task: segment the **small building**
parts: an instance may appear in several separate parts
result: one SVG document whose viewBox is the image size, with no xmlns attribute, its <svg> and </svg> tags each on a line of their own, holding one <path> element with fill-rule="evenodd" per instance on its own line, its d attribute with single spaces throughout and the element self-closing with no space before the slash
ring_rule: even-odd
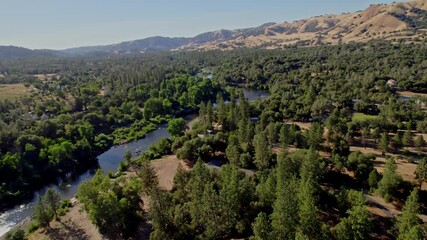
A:
<svg viewBox="0 0 427 240">
<path fill-rule="evenodd" d="M 49 117 L 45 112 L 40 118 L 40 120 L 44 121 L 49 119 Z"/>
<path fill-rule="evenodd" d="M 390 79 L 385 83 L 391 88 L 397 88 L 397 81 L 394 79 Z"/>
</svg>

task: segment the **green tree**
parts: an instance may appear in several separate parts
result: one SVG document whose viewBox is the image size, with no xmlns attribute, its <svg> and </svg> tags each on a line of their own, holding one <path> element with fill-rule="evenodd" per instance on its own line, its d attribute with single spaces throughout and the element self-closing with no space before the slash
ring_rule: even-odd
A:
<svg viewBox="0 0 427 240">
<path fill-rule="evenodd" d="M 417 240 L 424 239 L 425 237 L 423 229 L 420 225 L 417 225 L 413 227 L 407 232 L 403 235 L 402 239 L 409 240 Z"/>
<path fill-rule="evenodd" d="M 358 181 L 363 182 L 367 180 L 369 176 L 369 175 L 373 168 L 373 163 L 371 162 L 375 159 L 375 155 L 369 154 L 364 154 L 359 151 L 354 151 L 356 152 L 353 152 L 348 156 L 347 167 L 349 171 L 353 171 Z"/>
<path fill-rule="evenodd" d="M 403 142 L 402 137 L 400 133 L 396 133 L 392 139 L 392 143 L 395 149 L 396 152 L 400 147 L 401 149 Z"/>
<path fill-rule="evenodd" d="M 368 181 L 369 186 L 371 191 L 374 191 L 378 186 L 378 182 L 380 181 L 381 177 L 381 176 L 376 169 L 374 169 L 370 172 L 369 176 Z"/>
<path fill-rule="evenodd" d="M 370 135 L 370 130 L 367 126 L 363 126 L 365 127 L 362 127 L 361 131 L 362 141 L 364 148 L 366 148 L 366 140 Z"/>
<path fill-rule="evenodd" d="M 397 174 L 396 172 L 397 166 L 394 159 L 390 157 L 386 162 L 384 171 L 382 179 L 379 181 L 378 186 L 378 190 L 379 194 L 385 198 L 387 200 L 389 200 L 394 193 L 396 189 L 399 185 L 401 181 L 401 179 Z"/>
<path fill-rule="evenodd" d="M 226 155 L 229 161 L 229 163 L 235 166 L 240 166 L 240 155 L 238 147 L 232 143 L 230 146 L 229 144 L 226 150 Z"/>
<path fill-rule="evenodd" d="M 298 224 L 299 219 L 298 210 L 298 196 L 297 198 L 298 180 L 294 177 L 286 177 L 286 173 L 278 173 L 284 176 L 279 177 L 277 185 L 277 196 L 273 206 L 273 212 L 271 215 L 272 235 L 274 239 L 294 239 Z"/>
<path fill-rule="evenodd" d="M 34 207 L 33 212 L 33 219 L 34 219 L 39 222 L 41 226 L 51 228 L 50 226 L 50 222 L 52 219 L 52 214 L 44 200 L 41 196 L 39 196 L 37 202 Z"/>
<path fill-rule="evenodd" d="M 129 164 L 131 163 L 132 158 L 132 154 L 129 150 L 125 152 L 124 157 L 126 163 Z"/>
<path fill-rule="evenodd" d="M 182 118 L 175 118 L 177 119 L 173 119 L 168 122 L 168 125 L 167 129 L 169 133 L 173 136 L 177 136 L 183 133 L 186 127 L 186 123 L 184 119 Z"/>
<path fill-rule="evenodd" d="M 255 159 L 254 162 L 258 169 L 262 170 L 267 168 L 270 166 L 271 150 L 266 138 L 265 134 L 261 133 L 255 135 L 254 140 Z"/>
<path fill-rule="evenodd" d="M 387 135 L 386 133 L 382 133 L 381 136 L 378 148 L 381 150 L 383 156 L 388 150 L 388 146 L 389 144 L 388 140 Z"/>
<path fill-rule="evenodd" d="M 419 184 L 419 189 L 421 189 L 422 185 L 422 183 L 426 181 L 427 179 L 427 159 L 425 158 L 421 160 L 420 160 L 417 165 L 415 172 L 415 174 L 418 180 Z"/>
<path fill-rule="evenodd" d="M 251 239 L 256 240 L 267 240 L 272 238 L 270 238 L 271 230 L 271 226 L 267 216 L 264 212 L 260 212 L 256 218 L 254 224 L 253 222 L 252 227 L 254 235 Z"/>
<path fill-rule="evenodd" d="M 310 176 L 310 178 L 305 180 L 301 179 L 298 193 L 299 209 L 298 216 L 299 214 L 299 230 L 311 239 L 315 239 L 319 237 L 321 232 L 321 226 L 319 218 L 318 220 L 318 215 L 317 200 L 315 196 L 315 187 L 313 181 Z"/>
<path fill-rule="evenodd" d="M 149 208 L 149 212 L 148 214 L 153 226 L 153 230 L 150 234 L 150 239 L 156 240 L 171 239 L 170 233 L 173 226 L 172 221 L 170 218 L 170 212 L 172 209 L 172 200 L 168 192 L 158 189 L 154 190 L 156 191 L 151 192 L 150 197 Z"/>
<path fill-rule="evenodd" d="M 55 218 L 59 219 L 58 218 L 58 211 L 60 207 L 61 201 L 61 199 L 59 193 L 52 188 L 48 188 L 48 189 L 44 196 L 44 200 L 48 207 L 53 211 Z"/>
<path fill-rule="evenodd" d="M 83 205 L 83 209 L 87 211 L 91 220 L 102 232 L 125 237 L 132 233 L 137 224 L 140 220 L 138 213 L 140 211 L 139 200 L 139 191 L 140 187 L 136 185 L 134 181 L 129 181 L 120 183 L 111 181 L 108 176 L 103 174 L 99 169 L 93 178 L 82 183 L 79 188 L 77 196 L 79 200 Z"/>
<path fill-rule="evenodd" d="M 419 150 L 426 145 L 426 141 L 424 139 L 422 135 L 418 135 L 420 136 L 417 136 L 414 142 L 415 145 L 418 149 Z"/>
<path fill-rule="evenodd" d="M 156 171 L 153 166 L 148 160 L 144 160 L 141 165 L 142 169 L 138 172 L 138 176 L 139 176 L 142 182 L 142 187 L 146 194 L 150 195 L 153 191 L 157 190 L 159 182 Z"/>
<path fill-rule="evenodd" d="M 407 200 L 406 201 L 404 206 L 402 210 L 402 214 L 397 218 L 398 238 L 404 240 L 406 236 L 411 230 L 414 227 L 422 223 L 421 219 L 418 217 L 420 205 L 419 204 L 418 193 L 418 189 L 415 188 L 411 193 Z"/>
<path fill-rule="evenodd" d="M 338 240 L 361 240 L 369 238 L 369 233 L 372 227 L 372 221 L 371 216 L 369 212 L 365 206 L 355 206 L 346 213 L 348 213 L 348 217 L 342 219 L 340 223 L 336 227 L 336 234 Z"/>
<path fill-rule="evenodd" d="M 410 130 L 406 130 L 402 138 L 402 144 L 405 146 L 410 146 L 412 143 L 412 137 L 411 132 Z"/>
<path fill-rule="evenodd" d="M 310 148 L 315 149 L 319 149 L 319 148 L 323 142 L 323 128 L 321 124 L 317 123 L 313 123 L 310 127 L 308 131 L 308 141 Z"/>
</svg>

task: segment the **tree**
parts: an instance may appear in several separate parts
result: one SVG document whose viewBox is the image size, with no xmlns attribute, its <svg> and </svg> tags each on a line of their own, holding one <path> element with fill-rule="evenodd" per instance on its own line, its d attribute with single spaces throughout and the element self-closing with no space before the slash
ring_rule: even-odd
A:
<svg viewBox="0 0 427 240">
<path fill-rule="evenodd" d="M 367 126 L 363 126 L 365 127 L 362 127 L 361 131 L 362 141 L 364 148 L 366 148 L 366 140 L 369 136 L 370 134 L 370 130 Z"/>
<path fill-rule="evenodd" d="M 366 181 L 367 178 L 368 180 L 369 175 L 372 170 L 373 166 L 372 160 L 376 159 L 375 158 L 375 155 L 368 154 L 364 154 L 359 151 L 354 151 L 356 152 L 353 152 L 348 156 L 347 167 L 349 171 L 353 171 L 358 181 L 362 182 Z"/>
<path fill-rule="evenodd" d="M 184 119 L 182 118 L 175 118 L 177 119 L 173 119 L 168 122 L 168 125 L 167 129 L 169 133 L 173 136 L 177 136 L 183 133 L 186 127 L 186 123 Z"/>
<path fill-rule="evenodd" d="M 308 133 L 308 141 L 310 148 L 316 149 L 320 149 L 319 148 L 323 141 L 323 128 L 321 124 L 317 123 L 313 123 L 311 127 L 309 128 Z"/>
<path fill-rule="evenodd" d="M 82 183 L 79 188 L 77 196 L 79 200 L 83 205 L 83 209 L 87 211 L 92 222 L 103 232 L 107 232 L 114 235 L 120 235 L 125 236 L 132 233 L 137 224 L 140 220 L 138 213 L 140 210 L 139 190 L 141 187 L 133 179 L 125 182 L 111 181 L 108 176 L 103 174 L 99 169 L 93 178 Z"/>
<path fill-rule="evenodd" d="M 150 194 L 149 211 L 149 216 L 153 226 L 153 230 L 150 234 L 150 239 L 156 240 L 171 239 L 170 233 L 170 229 L 173 225 L 171 220 L 169 217 L 169 212 L 172 207 L 172 200 L 167 192 L 159 189 L 157 189 Z"/>
<path fill-rule="evenodd" d="M 419 189 L 421 189 L 422 185 L 423 182 L 427 180 L 427 159 L 425 158 L 419 161 L 415 171 L 415 174 L 419 182 Z"/>
<path fill-rule="evenodd" d="M 419 150 L 426 145 L 426 141 L 424 139 L 422 135 L 418 135 L 420 136 L 417 136 L 414 142 L 415 145 L 418 149 Z"/>
<path fill-rule="evenodd" d="M 255 135 L 254 140 L 255 158 L 254 162 L 258 169 L 261 170 L 268 168 L 270 164 L 271 152 L 271 150 L 266 138 L 265 134 L 261 133 Z"/>
<path fill-rule="evenodd" d="M 142 187 L 147 194 L 149 195 L 158 188 L 158 184 L 159 182 L 156 171 L 149 161 L 148 160 L 144 160 L 142 164 L 142 170 L 138 172 L 138 176 L 139 176 L 142 182 Z"/>
<path fill-rule="evenodd" d="M 420 206 L 418 202 L 418 189 L 415 188 L 411 193 L 406 202 L 402 210 L 402 214 L 397 218 L 398 238 L 404 240 L 406 235 L 410 232 L 412 228 L 422 223 L 421 219 L 418 217 L 419 211 Z"/>
<path fill-rule="evenodd" d="M 34 207 L 33 218 L 40 223 L 41 226 L 50 228 L 50 222 L 52 218 L 52 214 L 49 210 L 44 200 L 41 196 L 39 196 L 36 204 Z"/>
<path fill-rule="evenodd" d="M 378 187 L 378 183 L 380 180 L 381 176 L 376 169 L 374 169 L 370 172 L 369 176 L 368 181 L 370 189 L 370 191 L 374 191 Z"/>
<path fill-rule="evenodd" d="M 256 218 L 254 224 L 253 222 L 252 227 L 254 235 L 251 239 L 256 240 L 263 240 L 272 239 L 270 238 L 271 230 L 271 226 L 267 216 L 264 212 L 260 212 Z"/>
<path fill-rule="evenodd" d="M 381 136 L 378 148 L 381 150 L 383 156 L 386 152 L 387 152 L 389 143 L 388 140 L 387 135 L 386 133 L 382 133 Z"/>
<path fill-rule="evenodd" d="M 342 240 L 359 240 L 368 239 L 370 230 L 372 226 L 372 220 L 369 212 L 365 206 L 355 206 L 347 212 L 349 216 L 345 218 L 344 217 L 338 225 L 337 223 L 336 229 L 337 239 Z"/>
<path fill-rule="evenodd" d="M 320 221 L 318 218 L 318 214 L 317 201 L 315 195 L 315 187 L 313 181 L 310 176 L 308 180 L 301 179 L 299 187 L 298 197 L 299 205 L 299 213 L 298 211 L 299 219 L 299 229 L 303 234 L 307 236 L 311 239 L 317 238 L 320 234 L 321 226 Z"/>
<path fill-rule="evenodd" d="M 44 200 L 48 207 L 53 211 L 55 218 L 59 219 L 58 218 L 58 210 L 60 207 L 61 199 L 58 192 L 56 191 L 52 188 L 48 188 L 48 189 L 45 195 L 44 196 Z"/>
<path fill-rule="evenodd" d="M 226 155 L 229 161 L 229 163 L 235 166 L 240 166 L 240 155 L 238 147 L 233 143 L 232 142 L 230 146 L 229 144 L 226 150 Z"/>
<path fill-rule="evenodd" d="M 401 178 L 396 174 L 396 171 L 397 167 L 394 159 L 392 158 L 391 158 L 386 161 L 386 163 L 382 179 L 380 181 L 378 184 L 378 188 L 379 194 L 385 198 L 387 200 L 389 200 L 400 183 L 401 182 Z"/>
<path fill-rule="evenodd" d="M 402 239 L 409 240 L 418 240 L 423 239 L 425 238 L 423 229 L 422 228 L 420 225 L 417 225 L 413 227 L 407 232 L 403 235 Z"/>
<path fill-rule="evenodd" d="M 126 163 L 129 164 L 131 163 L 132 155 L 132 154 L 129 150 L 125 152 L 124 157 Z"/>
<path fill-rule="evenodd" d="M 402 138 L 402 144 L 405 146 L 410 146 L 412 143 L 412 137 L 411 132 L 408 128 L 408 130 L 406 130 Z"/>
<path fill-rule="evenodd" d="M 289 178 L 285 176 L 285 173 L 281 173 L 282 177 L 278 177 L 277 190 L 277 196 L 273 206 L 273 212 L 271 215 L 272 235 L 274 239 L 294 239 L 298 224 L 299 219 L 298 210 L 298 196 L 297 198 L 298 181 L 295 177 Z"/>
<path fill-rule="evenodd" d="M 394 146 L 396 152 L 400 147 L 402 147 L 403 142 L 402 139 L 402 135 L 401 137 L 400 133 L 396 133 L 392 139 L 393 146 Z"/>
</svg>

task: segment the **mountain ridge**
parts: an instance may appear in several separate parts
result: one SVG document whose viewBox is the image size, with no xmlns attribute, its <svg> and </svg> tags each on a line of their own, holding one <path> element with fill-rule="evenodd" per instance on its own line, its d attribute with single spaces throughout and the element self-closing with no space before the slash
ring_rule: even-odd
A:
<svg viewBox="0 0 427 240">
<path fill-rule="evenodd" d="M 86 46 L 61 50 L 32 50 L 10 46 L 0 46 L 0 59 L 16 58 L 38 56 L 64 56 L 85 55 L 95 53 L 121 54 L 140 53 L 157 51 L 215 50 L 213 49 L 230 50 L 240 48 L 284 48 L 290 46 L 305 46 L 328 45 L 353 42 L 365 42 L 376 39 L 380 39 L 396 41 L 415 41 L 426 40 L 427 26 L 427 0 L 417 0 L 408 2 L 395 2 L 391 4 L 374 4 L 365 9 L 354 13 L 330 14 L 312 17 L 291 22 L 273 23 L 266 23 L 256 27 L 231 30 L 224 29 L 202 33 L 192 37 L 170 37 L 156 36 L 108 45 Z"/>
</svg>

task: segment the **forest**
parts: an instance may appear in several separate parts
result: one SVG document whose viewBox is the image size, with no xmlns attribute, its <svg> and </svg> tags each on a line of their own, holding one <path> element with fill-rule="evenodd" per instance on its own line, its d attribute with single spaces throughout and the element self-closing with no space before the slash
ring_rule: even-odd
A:
<svg viewBox="0 0 427 240">
<path fill-rule="evenodd" d="M 331 46 L 275 50 L 245 49 L 230 51 L 151 53 L 140 55 L 54 59 L 50 58 L 0 62 L 0 70 L 8 83 L 20 82 L 36 89 L 31 95 L 18 101 L 8 100 L 0 103 L 0 207 L 5 209 L 32 196 L 34 191 L 61 178 L 98 167 L 96 156 L 112 146 L 142 138 L 161 123 L 167 123 L 171 137 L 155 143 L 138 157 L 126 156 L 117 173 L 98 173 L 79 187 L 77 199 L 101 233 L 116 239 L 137 239 L 141 228 L 148 228 L 150 239 L 420 239 L 426 238 L 427 160 L 426 148 L 427 110 L 427 47 L 423 45 L 394 44 L 382 41 Z M 171 154 L 185 162 L 186 166 L 180 165 L 173 179 L 172 190 L 160 187 L 161 178 L 150 162 Z M 48 229 L 51 220 L 57 217 L 58 204 L 46 197 L 39 200 L 34 218 L 39 227 Z M 269 90 L 269 98 L 250 101 L 244 97 L 243 88 Z M 397 213 L 390 217 L 375 212 L 380 201 L 393 206 Z M 189 128 L 181 117 L 190 113 L 198 113 L 195 123 Z M 58 79 L 40 80 L 34 74 L 58 74 Z M 413 171 L 407 176 L 401 173 L 408 165 Z M 415 93 L 413 97 L 401 97 L 402 92 Z M 204 76 L 207 71 L 212 73 L 212 78 Z"/>
</svg>

